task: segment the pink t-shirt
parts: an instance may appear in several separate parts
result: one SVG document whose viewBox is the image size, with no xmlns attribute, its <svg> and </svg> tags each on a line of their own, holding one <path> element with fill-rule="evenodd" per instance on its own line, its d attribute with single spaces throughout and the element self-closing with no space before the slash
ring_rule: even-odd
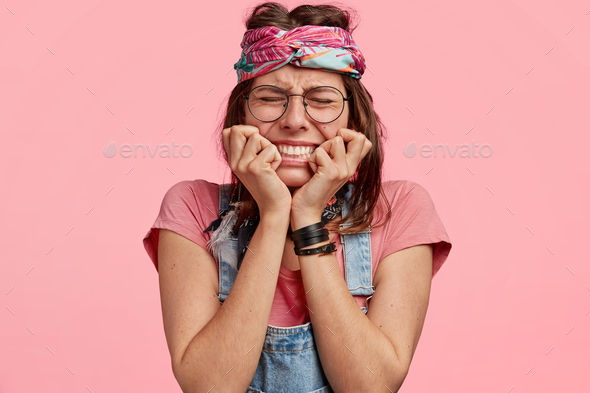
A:
<svg viewBox="0 0 590 393">
<path fill-rule="evenodd" d="M 391 217 L 385 225 L 372 229 L 371 235 L 372 269 L 373 279 L 380 261 L 390 254 L 412 246 L 424 244 L 434 244 L 433 265 L 433 278 L 447 258 L 451 248 L 451 243 L 428 192 L 421 186 L 411 181 L 398 180 L 382 182 L 384 192 L 393 207 L 391 211 Z M 187 238 L 208 251 L 207 242 L 210 238 L 211 232 L 202 233 L 218 217 L 219 205 L 219 185 L 204 180 L 198 179 L 191 181 L 182 181 L 171 187 L 165 195 L 157 218 L 143 240 L 144 247 L 158 270 L 157 252 L 160 228 L 167 229 Z M 281 327 L 297 326 L 310 321 L 300 269 L 294 272 L 281 265 L 269 321 L 270 325 Z M 337 249 L 335 255 L 341 271 L 344 277 L 344 261 L 340 237 L 337 233 L 334 238 Z M 376 205 L 372 226 L 383 222 L 383 215 L 387 210 L 382 202 Z M 366 296 L 353 296 L 360 308 L 366 306 Z"/>
</svg>

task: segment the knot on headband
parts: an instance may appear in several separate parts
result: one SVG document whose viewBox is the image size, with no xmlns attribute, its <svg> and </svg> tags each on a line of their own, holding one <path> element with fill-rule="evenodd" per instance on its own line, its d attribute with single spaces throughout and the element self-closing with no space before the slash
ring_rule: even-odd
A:
<svg viewBox="0 0 590 393">
<path fill-rule="evenodd" d="M 240 60 L 233 65 L 238 75 L 238 83 L 270 72 L 290 63 L 296 66 L 310 68 L 316 68 L 331 72 L 343 73 L 360 80 L 366 68 L 364 58 L 349 32 L 339 27 L 304 25 L 289 31 L 282 30 L 274 26 L 267 26 L 246 31 L 241 44 L 242 52 Z"/>
</svg>

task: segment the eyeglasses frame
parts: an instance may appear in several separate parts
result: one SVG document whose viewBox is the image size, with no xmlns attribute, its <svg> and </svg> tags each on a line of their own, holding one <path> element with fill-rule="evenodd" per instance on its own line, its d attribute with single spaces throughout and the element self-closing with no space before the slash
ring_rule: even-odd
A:
<svg viewBox="0 0 590 393">
<path fill-rule="evenodd" d="M 342 97 L 344 102 L 347 102 L 354 97 L 353 96 L 345 97 L 342 92 L 338 89 L 332 86 L 320 86 L 313 88 L 309 90 L 303 95 L 292 94 L 290 95 L 284 90 L 278 86 L 270 85 L 259 85 L 252 89 L 248 94 L 249 95 L 242 94 L 242 98 L 247 101 L 248 108 L 253 117 L 260 121 L 265 122 L 273 122 L 281 118 L 286 112 L 288 108 L 291 96 L 299 96 L 303 97 L 304 110 L 309 117 L 314 121 L 319 123 L 326 124 L 331 123 L 337 120 L 342 114 L 344 110 L 345 104 L 343 103 L 342 109 L 339 115 L 333 120 L 329 122 L 321 122 L 316 120 L 308 113 L 307 108 L 308 105 L 305 101 L 305 97 L 312 91 L 316 89 L 328 87 L 334 89 L 340 93 Z M 272 87 L 280 90 L 284 92 L 287 97 L 287 102 L 284 106 L 284 111 L 280 116 L 273 120 L 267 121 L 262 120 L 256 117 L 252 112 L 249 103 L 249 98 L 251 94 L 255 89 L 263 86 Z"/>
</svg>

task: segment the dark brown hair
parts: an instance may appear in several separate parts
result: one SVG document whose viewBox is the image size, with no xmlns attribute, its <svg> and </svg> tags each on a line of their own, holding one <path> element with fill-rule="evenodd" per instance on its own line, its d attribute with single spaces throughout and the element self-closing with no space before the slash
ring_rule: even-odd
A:
<svg viewBox="0 0 590 393">
<path fill-rule="evenodd" d="M 357 232 L 367 229 L 373 221 L 374 210 L 382 193 L 381 178 L 383 159 L 382 143 L 385 139 L 385 129 L 373 107 L 373 99 L 360 81 L 346 74 L 340 74 L 346 88 L 353 98 L 349 103 L 349 116 L 347 128 L 363 133 L 372 144 L 372 148 L 360 163 L 356 173 L 350 180 L 355 187 L 350 200 L 350 210 L 346 217 L 337 217 L 326 225 L 329 230 L 343 234 Z M 332 5 L 301 5 L 290 11 L 283 5 L 275 2 L 266 2 L 256 6 L 249 14 L 245 23 L 247 30 L 271 25 L 288 31 L 301 26 L 307 25 L 340 27 L 352 34 L 356 26 L 352 26 L 354 11 Z M 228 157 L 223 145 L 222 130 L 241 123 L 241 119 L 245 119 L 245 102 L 241 96 L 250 90 L 255 78 L 236 84 L 229 97 L 223 121 L 218 129 L 218 151 L 228 164 Z M 235 228 L 246 218 L 257 211 L 258 206 L 242 183 L 241 188 L 241 200 L 244 206 Z M 232 171 L 231 191 L 236 190 L 240 182 L 236 175 Z M 342 222 L 347 222 L 350 228 L 339 228 Z M 389 201 L 383 197 L 386 203 L 389 210 Z M 374 228 L 385 224 L 386 220 L 383 224 L 371 226 Z"/>
</svg>

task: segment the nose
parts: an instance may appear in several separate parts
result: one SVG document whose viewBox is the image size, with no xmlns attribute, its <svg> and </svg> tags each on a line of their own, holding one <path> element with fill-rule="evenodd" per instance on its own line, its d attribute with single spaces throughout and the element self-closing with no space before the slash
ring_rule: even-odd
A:
<svg viewBox="0 0 590 393">
<path fill-rule="evenodd" d="M 303 95 L 290 95 L 286 111 L 281 118 L 281 122 L 283 122 L 283 126 L 288 127 L 286 128 L 300 129 L 301 127 L 305 127 L 305 123 L 309 122 L 310 119 L 307 114 L 305 110 L 305 105 L 306 105 L 303 101 Z"/>
</svg>

